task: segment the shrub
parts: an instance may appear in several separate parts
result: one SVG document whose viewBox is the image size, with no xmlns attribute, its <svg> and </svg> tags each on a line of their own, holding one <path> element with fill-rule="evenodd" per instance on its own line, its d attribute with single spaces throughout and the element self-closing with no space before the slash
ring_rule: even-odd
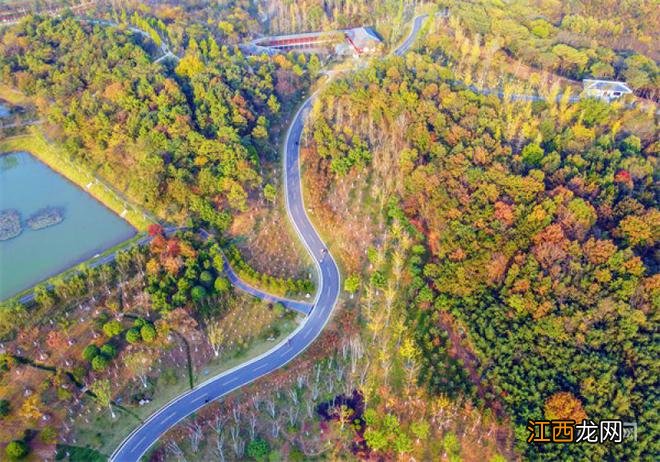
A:
<svg viewBox="0 0 660 462">
<path fill-rule="evenodd" d="M 156 331 L 153 325 L 149 324 L 145 324 L 140 330 L 140 334 L 143 341 L 150 343 L 154 341 L 156 337 Z"/>
<path fill-rule="evenodd" d="M 265 199 L 269 201 L 269 202 L 273 202 L 276 200 L 277 196 L 277 191 L 273 185 L 269 184 L 267 184 L 264 188 L 263 192 L 264 194 Z"/>
<path fill-rule="evenodd" d="M 70 399 L 74 396 L 73 395 L 69 390 L 58 386 L 57 391 L 57 398 L 62 401 L 65 401 Z"/>
<path fill-rule="evenodd" d="M 111 338 L 121 333 L 123 329 L 122 324 L 117 320 L 112 320 L 105 323 L 102 328 L 105 335 L 109 338 Z"/>
<path fill-rule="evenodd" d="M 12 355 L 4 353 L 0 353 L 0 371 L 8 371 L 16 364 L 16 360 Z"/>
<path fill-rule="evenodd" d="M 206 291 L 204 287 L 199 285 L 192 288 L 191 293 L 192 300 L 197 302 L 202 300 L 202 299 L 206 297 Z"/>
<path fill-rule="evenodd" d="M 275 303 L 273 306 L 273 310 L 276 316 L 281 317 L 286 311 L 284 306 L 280 303 Z"/>
<path fill-rule="evenodd" d="M 111 359 L 115 357 L 117 353 L 116 349 L 113 345 L 109 344 L 104 344 L 100 349 L 100 353 L 104 356 L 109 359 Z"/>
<path fill-rule="evenodd" d="M 25 442 L 21 440 L 14 440 L 7 445 L 5 449 L 5 453 L 10 460 L 22 459 L 29 453 L 29 449 Z"/>
<path fill-rule="evenodd" d="M 259 461 L 264 460 L 267 455 L 269 454 L 270 450 L 268 443 L 264 439 L 260 438 L 256 438 L 249 442 L 247 446 L 247 452 L 248 456 L 254 459 Z"/>
<path fill-rule="evenodd" d="M 230 285 L 229 280 L 223 277 L 217 277 L 215 280 L 214 284 L 214 288 L 216 292 L 221 293 L 225 293 L 230 289 Z"/>
<path fill-rule="evenodd" d="M 73 367 L 72 373 L 77 382 L 83 382 L 86 375 L 87 375 L 87 371 L 85 367 L 81 365 L 77 365 Z"/>
<path fill-rule="evenodd" d="M 292 462 L 304 462 L 305 458 L 305 457 L 301 450 L 296 447 L 295 447 L 290 450 L 289 455 L 289 461 Z"/>
<path fill-rule="evenodd" d="M 108 358 L 107 358 L 103 355 L 99 355 L 95 357 L 94 357 L 91 363 L 92 365 L 93 370 L 97 371 L 101 371 L 103 370 L 108 366 L 109 362 Z"/>
<path fill-rule="evenodd" d="M 527 144 L 523 149 L 521 154 L 523 162 L 531 166 L 540 166 L 544 155 L 543 149 L 537 144 Z"/>
<path fill-rule="evenodd" d="M 141 339 L 141 333 L 139 328 L 137 327 L 131 327 L 126 333 L 125 337 L 127 342 L 131 343 L 132 344 L 139 342 Z"/>
<path fill-rule="evenodd" d="M 11 408 L 10 403 L 8 400 L 4 399 L 0 399 L 0 418 L 9 415 Z"/>
<path fill-rule="evenodd" d="M 202 271 L 200 274 L 199 279 L 200 283 L 205 287 L 211 287 L 214 281 L 212 273 L 208 271 Z"/>
<path fill-rule="evenodd" d="M 39 435 L 41 440 L 46 444 L 50 444 L 54 443 L 57 439 L 58 433 L 55 427 L 49 425 L 44 427 Z"/>
<path fill-rule="evenodd" d="M 91 344 L 86 347 L 85 348 L 82 353 L 82 357 L 87 361 L 92 361 L 95 357 L 99 355 L 100 351 L 98 347 L 93 344 Z"/>
</svg>

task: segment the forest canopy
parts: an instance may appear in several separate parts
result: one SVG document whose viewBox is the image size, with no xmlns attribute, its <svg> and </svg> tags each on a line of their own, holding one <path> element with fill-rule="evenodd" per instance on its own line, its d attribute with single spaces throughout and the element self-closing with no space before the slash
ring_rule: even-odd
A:
<svg viewBox="0 0 660 462">
<path fill-rule="evenodd" d="M 383 176 L 388 179 L 381 186 L 396 206 L 383 212 L 405 217 L 421 236 L 426 249 L 417 255 L 408 316 L 423 356 L 419 379 L 432 394 L 467 395 L 480 404 L 497 408 L 501 402 L 513 419 L 521 449 L 531 460 L 551 457 L 643 459 L 658 451 L 653 436 L 639 434 L 637 445 L 602 446 L 598 445 L 526 445 L 527 419 L 586 416 L 592 420 L 622 419 L 650 429 L 659 423 L 654 406 L 657 346 L 653 341 L 658 309 L 657 239 L 660 223 L 654 174 L 658 151 L 654 115 L 586 98 L 575 105 L 565 101 L 519 102 L 476 94 L 456 82 L 451 69 L 431 60 L 443 42 L 428 40 L 424 54 L 386 60 L 330 85 L 316 106 L 310 146 L 319 159 L 318 168 L 336 182 Z M 480 389 L 478 393 L 459 363 L 448 358 L 448 352 L 455 351 L 445 331 L 454 324 L 464 327 L 477 356 Z M 370 155 L 354 163 L 356 145 Z"/>
<path fill-rule="evenodd" d="M 0 80 L 34 98 L 49 123 L 52 136 L 62 144 L 69 156 L 107 179 L 129 197 L 166 219 L 179 222 L 191 217 L 222 231 L 227 228 L 233 211 L 245 210 L 248 192 L 262 185 L 258 170 L 261 156 L 268 156 L 272 149 L 267 147 L 269 121 L 277 119 L 282 96 L 289 98 L 304 84 L 299 62 L 292 63 L 285 57 L 275 60 L 260 57 L 246 58 L 239 51 L 219 46 L 212 35 L 188 39 L 185 53 L 173 72 L 168 72 L 166 62 L 156 64 L 139 36 L 119 28 L 87 23 L 67 15 L 57 19 L 27 17 L 17 27 L 0 31 Z"/>
</svg>

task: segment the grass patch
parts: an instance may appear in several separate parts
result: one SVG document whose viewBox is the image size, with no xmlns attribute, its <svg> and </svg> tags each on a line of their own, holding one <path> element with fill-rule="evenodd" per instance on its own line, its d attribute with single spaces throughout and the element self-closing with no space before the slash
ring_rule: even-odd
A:
<svg viewBox="0 0 660 462">
<path fill-rule="evenodd" d="M 124 219 L 137 229 L 143 231 L 154 221 L 141 210 L 124 198 L 111 187 L 100 180 L 91 173 L 72 162 L 64 152 L 55 145 L 46 140 L 43 134 L 35 127 L 30 127 L 28 134 L 8 138 L 0 142 L 0 152 L 10 152 L 23 151 L 31 153 L 54 170 L 61 174 L 91 195 Z"/>
<path fill-rule="evenodd" d="M 20 92 L 4 84 L 0 84 L 0 99 L 7 101 L 13 105 L 25 105 L 31 101 L 27 96 Z"/>
<path fill-rule="evenodd" d="M 276 326 L 279 331 L 279 335 L 272 340 L 260 338 L 255 341 L 246 349 L 237 351 L 229 358 L 224 357 L 213 358 L 206 366 L 196 373 L 194 377 L 196 385 L 204 382 L 215 375 L 244 363 L 249 359 L 260 355 L 266 352 L 278 343 L 286 338 L 299 324 L 294 320 L 285 320 L 280 321 Z"/>
<path fill-rule="evenodd" d="M 105 462 L 108 458 L 94 449 L 76 446 L 64 445 L 57 445 L 57 450 L 55 460 L 63 460 L 71 462 Z"/>
</svg>

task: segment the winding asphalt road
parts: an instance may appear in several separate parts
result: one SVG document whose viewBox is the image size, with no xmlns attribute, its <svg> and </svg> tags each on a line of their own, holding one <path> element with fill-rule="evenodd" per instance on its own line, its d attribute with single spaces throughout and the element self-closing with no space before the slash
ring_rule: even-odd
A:
<svg viewBox="0 0 660 462">
<path fill-rule="evenodd" d="M 424 14 L 414 18 L 411 31 L 407 38 L 404 41 L 394 52 L 393 54 L 397 56 L 401 56 L 405 54 L 413 44 L 417 37 L 417 35 L 422 26 L 424 21 L 429 15 Z"/>
<path fill-rule="evenodd" d="M 208 403 L 252 382 L 261 377 L 284 366 L 301 353 L 318 337 L 328 321 L 339 296 L 341 279 L 337 265 L 307 216 L 303 200 L 299 153 L 299 145 L 306 117 L 311 108 L 315 95 L 311 95 L 302 105 L 295 115 L 286 135 L 284 151 L 284 182 L 287 214 L 300 238 L 314 262 L 318 273 L 318 290 L 309 314 L 301 325 L 286 339 L 264 354 L 210 379 L 171 401 L 151 416 L 125 439 L 109 458 L 112 462 L 135 462 L 171 427 Z M 415 18 L 410 35 L 394 52 L 400 56 L 410 48 L 420 28 L 425 16 Z"/>
<path fill-rule="evenodd" d="M 224 259 L 223 269 L 225 274 L 228 278 L 234 287 L 238 288 L 242 291 L 268 302 L 273 303 L 280 303 L 287 308 L 298 312 L 304 315 L 308 315 L 311 312 L 313 305 L 309 303 L 281 297 L 267 293 L 259 289 L 254 287 L 241 279 L 235 272 L 226 259 Z"/>
</svg>

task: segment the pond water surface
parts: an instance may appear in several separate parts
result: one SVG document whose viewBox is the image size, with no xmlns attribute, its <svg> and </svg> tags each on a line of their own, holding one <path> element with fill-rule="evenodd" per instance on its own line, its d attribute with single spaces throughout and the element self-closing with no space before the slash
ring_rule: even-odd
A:
<svg viewBox="0 0 660 462">
<path fill-rule="evenodd" d="M 82 190 L 28 153 L 0 154 L 0 211 L 14 209 L 20 212 L 23 230 L 17 237 L 0 242 L 0 300 L 7 298 L 42 281 L 131 237 L 136 233 L 135 229 L 121 218 Z M 61 212 L 64 218 L 61 222 L 35 231 L 26 225 L 26 219 L 45 208 L 52 208 Z"/>
<path fill-rule="evenodd" d="M 1 103 L 0 104 L 0 118 L 3 118 L 9 116 L 10 112 L 9 108 Z"/>
</svg>

